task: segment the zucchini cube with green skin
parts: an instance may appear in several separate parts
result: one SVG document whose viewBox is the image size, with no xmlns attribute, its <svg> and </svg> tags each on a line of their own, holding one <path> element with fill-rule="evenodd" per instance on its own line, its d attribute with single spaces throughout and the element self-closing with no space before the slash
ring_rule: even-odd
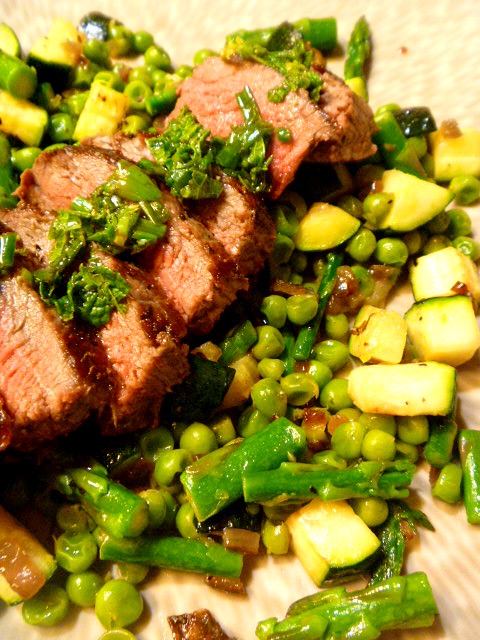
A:
<svg viewBox="0 0 480 640">
<path fill-rule="evenodd" d="M 0 90 L 0 131 L 17 138 L 26 145 L 35 147 L 39 145 L 42 139 L 48 124 L 48 114 L 44 109 L 33 103 L 27 100 L 13 97 L 6 91 Z"/>
<path fill-rule="evenodd" d="M 100 135 L 113 135 L 118 129 L 127 112 L 130 105 L 130 99 L 127 95 L 115 90 L 101 82 L 97 81 L 92 83 L 88 97 L 78 119 L 73 135 L 73 139 L 78 141 L 84 138 Z"/>
<path fill-rule="evenodd" d="M 477 266 L 470 258 L 453 247 L 448 247 L 419 257 L 411 268 L 409 275 L 414 297 L 416 301 L 438 296 L 452 296 L 463 292 L 461 288 L 466 287 L 467 291 L 476 301 L 480 301 L 480 278 Z"/>
<path fill-rule="evenodd" d="M 30 598 L 38 592 L 53 574 L 56 568 L 56 562 L 54 558 L 20 522 L 0 506 L 0 599 L 10 605 L 17 604 Z"/>
<path fill-rule="evenodd" d="M 364 305 L 357 314 L 349 341 L 349 348 L 350 354 L 360 359 L 363 363 L 374 362 L 380 362 L 396 364 L 401 362 L 406 344 L 407 330 L 406 322 L 401 315 L 394 311 L 376 307 L 372 305 Z"/>
<path fill-rule="evenodd" d="M 423 360 L 432 360 L 449 364 L 456 367 L 461 365 L 470 360 L 480 346 L 480 332 L 471 299 L 466 296 L 459 295 L 455 296 L 430 298 L 416 303 L 406 312 L 405 317 L 409 339 L 413 346 L 418 357 Z"/>
<path fill-rule="evenodd" d="M 320 585 L 327 576 L 331 568 L 343 568 L 353 566 L 371 556 L 380 547 L 380 542 L 374 533 L 354 511 L 347 501 L 343 500 L 328 502 L 316 498 L 289 516 L 286 521 L 291 537 L 291 547 L 308 574 L 316 584 Z"/>
<path fill-rule="evenodd" d="M 437 415 L 446 416 L 453 410 L 456 397 L 456 369 L 450 365 L 431 361 L 396 364 L 381 364 L 363 365 L 351 371 L 348 382 L 348 393 L 355 406 L 365 413 L 378 413 L 397 416 Z"/>
<path fill-rule="evenodd" d="M 302 251 L 320 251 L 327 250 L 340 245 L 350 238 L 360 227 L 361 222 L 356 218 L 339 207 L 328 203 L 318 202 L 311 207 L 299 222 L 299 227 L 293 239 L 295 244 L 296 248 Z"/>
<path fill-rule="evenodd" d="M 435 181 L 448 182 L 456 176 L 465 175 L 472 175 L 480 178 L 480 130 L 474 129 L 462 130 L 458 136 L 447 135 L 441 127 L 440 129 L 430 134 L 429 141 L 433 162 Z"/>
<path fill-rule="evenodd" d="M 444 210 L 447 205 L 453 200 L 454 194 L 448 189 L 423 179 L 396 169 L 391 169 L 384 172 L 381 180 L 383 193 L 393 194 L 393 203 L 385 216 L 377 223 L 376 228 L 381 229 L 387 229 L 398 232 L 410 231 L 428 222 Z"/>
</svg>

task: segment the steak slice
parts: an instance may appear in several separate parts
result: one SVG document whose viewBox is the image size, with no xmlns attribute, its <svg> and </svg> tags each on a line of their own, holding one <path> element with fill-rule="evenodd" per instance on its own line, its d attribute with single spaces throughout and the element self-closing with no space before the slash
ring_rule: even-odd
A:
<svg viewBox="0 0 480 640">
<path fill-rule="evenodd" d="M 200 221 L 224 247 L 229 257 L 236 263 L 238 272 L 242 275 L 247 276 L 256 274 L 264 265 L 266 260 L 272 252 L 275 238 L 275 223 L 262 200 L 250 192 L 236 180 L 222 173 L 220 177 L 223 185 L 223 191 L 218 198 L 195 200 L 189 201 L 188 206 L 190 213 Z"/>
<path fill-rule="evenodd" d="M 86 147 L 94 147 L 110 151 L 114 153 L 122 156 L 136 163 L 143 159 L 155 161 L 153 154 L 147 144 L 148 139 L 152 134 L 139 133 L 134 136 L 118 132 L 111 136 L 98 136 L 82 139 L 80 145 Z"/>
<path fill-rule="evenodd" d="M 278 72 L 262 64 L 246 61 L 239 63 L 226 62 L 221 57 L 209 57 L 200 65 L 195 68 L 192 75 L 180 84 L 178 101 L 169 119 L 175 118 L 184 106 L 188 106 L 201 124 L 210 131 L 213 136 L 228 137 L 232 127 L 243 123 L 243 118 L 235 97 L 248 85 L 264 120 L 272 124 L 275 130 L 286 127 L 291 133 L 291 142 L 282 142 L 274 135 L 269 148 L 272 157 L 270 171 L 272 189 L 270 194 L 271 198 L 277 198 L 292 180 L 299 165 L 315 150 L 322 162 L 346 162 L 363 159 L 373 154 L 376 149 L 370 140 L 374 130 L 373 115 L 369 106 L 360 98 L 341 80 L 327 71 L 321 71 L 324 86 L 318 103 L 314 103 L 304 89 L 289 93 L 283 102 L 275 103 L 268 100 L 268 91 L 282 83 L 283 78 Z"/>
<path fill-rule="evenodd" d="M 148 271 L 166 292 L 173 305 L 182 315 L 190 331 L 195 334 L 204 334 L 211 330 L 223 311 L 236 297 L 239 291 L 248 288 L 248 280 L 238 273 L 234 262 L 230 259 L 221 243 L 197 220 L 188 216 L 178 200 L 163 189 L 163 202 L 170 212 L 165 239 L 138 255 L 138 263 Z"/>
<path fill-rule="evenodd" d="M 64 323 L 66 332 L 68 327 L 75 327 L 74 335 L 84 335 L 83 346 L 95 355 L 96 359 L 89 364 L 97 379 L 96 392 L 103 401 L 96 404 L 97 413 L 101 414 L 100 424 L 104 433 L 135 430 L 156 424 L 164 395 L 176 384 L 182 381 L 188 372 L 187 347 L 180 344 L 178 338 L 185 334 L 185 326 L 178 313 L 174 310 L 158 288 L 135 266 L 96 250 L 95 256 L 103 265 L 120 272 L 130 285 L 125 314 L 114 311 L 109 322 L 97 330 L 83 323 Z M 0 220 L 22 237 L 24 246 L 32 255 L 34 251 L 42 266 L 47 266 L 50 247 L 48 232 L 54 213 L 44 213 L 25 204 L 14 210 L 0 211 Z"/>
<path fill-rule="evenodd" d="M 18 259 L 18 267 L 10 274 L 0 280 L 0 393 L 4 401 L 4 406 L 12 420 L 9 443 L 12 447 L 26 450 L 34 448 L 44 441 L 69 432 L 86 420 L 97 403 L 93 401 L 97 393 L 86 370 L 86 364 L 72 349 L 71 329 L 64 324 L 52 309 L 48 309 L 21 274 L 22 260 Z"/>
</svg>

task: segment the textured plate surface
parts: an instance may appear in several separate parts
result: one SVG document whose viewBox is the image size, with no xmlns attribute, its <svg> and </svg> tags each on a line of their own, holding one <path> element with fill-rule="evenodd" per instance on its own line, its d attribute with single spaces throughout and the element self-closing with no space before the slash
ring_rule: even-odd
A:
<svg viewBox="0 0 480 640">
<path fill-rule="evenodd" d="M 62 16 L 76 23 L 89 10 L 100 10 L 122 20 L 132 29 L 148 29 L 169 52 L 176 63 L 191 63 L 193 52 L 202 47 L 220 48 L 225 34 L 236 29 L 274 25 L 286 19 L 293 20 L 306 16 L 312 17 L 335 16 L 338 20 L 339 42 L 345 46 L 354 21 L 364 14 L 372 27 L 374 40 L 373 61 L 369 90 L 373 109 L 386 102 L 395 102 L 403 106 L 429 105 L 439 123 L 445 118 L 456 118 L 462 127 L 480 127 L 480 52 L 478 41 L 480 3 L 476 0 L 409 0 L 385 2 L 360 0 L 315 1 L 299 0 L 176 0 L 167 3 L 144 0 L 113 2 L 105 0 L 0 0 L 1 20 L 16 28 L 26 51 L 35 38 L 44 34 L 54 16 Z M 414 503 L 428 514 L 436 529 L 435 533 L 421 531 L 408 556 L 408 571 L 425 570 L 429 576 L 440 612 L 440 618 L 432 629 L 384 633 L 382 637 L 392 640 L 474 640 L 479 637 L 480 621 L 480 529 L 467 524 L 463 509 L 433 502 L 426 472 L 420 472 L 415 480 Z M 165 617 L 208 606 L 228 633 L 239 640 L 253 640 L 257 621 L 272 616 L 282 617 L 291 601 L 316 590 L 296 561 L 266 559 L 253 565 L 246 598 L 216 592 L 203 585 L 201 578 L 163 572 L 144 590 L 148 612 L 134 630 L 137 640 L 171 639 Z M 96 640 L 103 631 L 91 612 L 83 612 L 60 628 L 45 630 L 29 627 L 22 622 L 20 608 L 0 608 L 0 633 L 2 640 L 47 640 Z M 479 355 L 462 369 L 459 376 L 462 424 L 478 429 L 480 404 Z M 472 209 L 477 235 L 480 239 L 480 211 Z M 331 61 L 332 70 L 342 72 L 342 63 L 340 57 Z M 394 301 L 394 307 L 403 308 L 410 302 L 405 296 Z"/>
</svg>

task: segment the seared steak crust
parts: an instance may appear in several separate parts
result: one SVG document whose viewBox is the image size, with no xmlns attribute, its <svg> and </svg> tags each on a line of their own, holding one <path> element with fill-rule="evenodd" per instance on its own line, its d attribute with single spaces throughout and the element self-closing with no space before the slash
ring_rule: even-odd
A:
<svg viewBox="0 0 480 640">
<path fill-rule="evenodd" d="M 289 93 L 281 104 L 268 101 L 268 91 L 282 83 L 282 75 L 269 67 L 255 62 L 229 63 L 218 57 L 210 57 L 194 69 L 192 76 L 184 80 L 179 89 L 179 98 L 170 118 L 175 118 L 184 106 L 188 106 L 203 126 L 214 136 L 228 137 L 232 127 L 243 123 L 243 118 L 235 97 L 247 86 L 251 90 L 264 120 L 272 124 L 274 129 L 287 128 L 291 134 L 291 142 L 281 142 L 273 135 L 270 147 L 272 158 L 270 169 L 272 188 L 270 196 L 276 199 L 292 180 L 300 163 L 317 149 L 323 162 L 345 162 L 362 159 L 374 153 L 375 148 L 371 141 L 371 135 L 374 130 L 372 113 L 368 105 L 354 94 L 340 79 L 328 72 L 323 72 L 324 88 L 317 104 L 311 100 L 305 89 Z"/>
</svg>

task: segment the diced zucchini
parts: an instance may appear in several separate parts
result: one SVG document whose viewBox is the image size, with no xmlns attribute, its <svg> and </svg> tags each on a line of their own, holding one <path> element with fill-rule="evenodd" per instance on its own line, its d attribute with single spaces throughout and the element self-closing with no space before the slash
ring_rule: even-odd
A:
<svg viewBox="0 0 480 640">
<path fill-rule="evenodd" d="M 258 372 L 257 362 L 252 355 L 248 354 L 228 365 L 236 371 L 233 379 L 225 396 L 221 407 L 225 409 L 239 406 L 249 399 L 251 387 L 261 378 Z"/>
<path fill-rule="evenodd" d="M 398 416 L 437 415 L 446 415 L 451 412 L 455 404 L 456 392 L 456 368 L 446 364 L 429 361 L 425 362 L 398 364 L 382 364 L 364 365 L 353 370 L 350 374 L 348 384 L 348 392 L 352 401 L 361 411 L 371 413 L 379 413 Z"/>
<path fill-rule="evenodd" d="M 21 53 L 21 49 L 19 40 L 12 28 L 4 23 L 0 23 L 0 49 L 9 55 L 13 56 L 20 57 Z"/>
<path fill-rule="evenodd" d="M 124 118 L 130 105 L 130 98 L 125 94 L 115 90 L 103 83 L 97 81 L 92 83 L 89 95 L 81 112 L 74 131 L 73 139 L 77 141 L 87 137 L 92 137 L 98 135 L 113 135 L 117 130 L 121 122 Z"/>
<path fill-rule="evenodd" d="M 297 248 L 302 251 L 315 251 L 326 250 L 338 246 L 350 238 L 358 229 L 360 225 L 360 220 L 351 215 L 339 207 L 327 203 L 319 202 L 314 204 L 300 221 L 298 230 L 294 237 L 294 241 Z"/>
<path fill-rule="evenodd" d="M 355 565 L 372 555 L 380 547 L 380 542 L 373 532 L 355 512 L 348 502 L 342 500 L 329 502 L 316 498 L 289 516 L 286 521 L 291 537 L 291 545 L 294 552 L 313 581 L 318 585 L 327 577 L 330 569 L 350 567 Z"/>
<path fill-rule="evenodd" d="M 19 139 L 26 145 L 35 147 L 39 146 L 45 131 L 48 124 L 48 114 L 44 109 L 26 100 L 15 98 L 5 91 L 0 90 L 0 131 Z"/>
<path fill-rule="evenodd" d="M 463 130 L 459 136 L 449 136 L 442 128 L 430 134 L 429 139 L 433 161 L 434 173 L 435 180 L 448 182 L 453 178 L 460 175 L 471 175 L 480 177 L 480 130 L 474 129 Z"/>
<path fill-rule="evenodd" d="M 468 257 L 453 247 L 446 248 L 424 255 L 418 258 L 410 270 L 410 279 L 415 300 L 419 301 L 430 297 L 451 296 L 462 292 L 458 287 L 464 285 L 475 300 L 480 301 L 480 278 L 476 264 Z"/>
<path fill-rule="evenodd" d="M 349 341 L 349 350 L 352 355 L 360 359 L 363 363 L 372 362 L 380 362 L 394 364 L 401 362 L 405 348 L 407 331 L 405 321 L 402 316 L 394 311 L 384 309 L 369 305 L 364 305 L 357 314 Z"/>
<path fill-rule="evenodd" d="M 40 82 L 48 81 L 58 90 L 64 88 L 68 81 L 72 70 L 78 63 L 82 54 L 82 37 L 72 23 L 62 18 L 56 18 L 53 22 L 47 35 L 42 37 L 35 42 L 27 58 L 27 62 L 36 68 Z"/>
<path fill-rule="evenodd" d="M 56 567 L 56 562 L 54 558 L 37 540 L 32 534 L 11 515 L 0 506 L 0 598 L 10 605 L 18 603 L 35 595 L 52 575 Z"/>
<path fill-rule="evenodd" d="M 423 360 L 432 360 L 458 366 L 470 360 L 480 346 L 480 332 L 471 299 L 465 295 L 431 298 L 416 303 L 406 312 L 405 317 L 409 338 L 419 358 Z"/>
<path fill-rule="evenodd" d="M 396 169 L 384 171 L 382 178 L 382 188 L 384 193 L 393 194 L 393 202 L 386 216 L 381 219 L 376 226 L 380 229 L 388 229 L 399 232 L 410 231 L 426 223 L 443 211 L 448 204 L 453 200 L 454 195 L 450 190 L 423 179 Z"/>
</svg>

